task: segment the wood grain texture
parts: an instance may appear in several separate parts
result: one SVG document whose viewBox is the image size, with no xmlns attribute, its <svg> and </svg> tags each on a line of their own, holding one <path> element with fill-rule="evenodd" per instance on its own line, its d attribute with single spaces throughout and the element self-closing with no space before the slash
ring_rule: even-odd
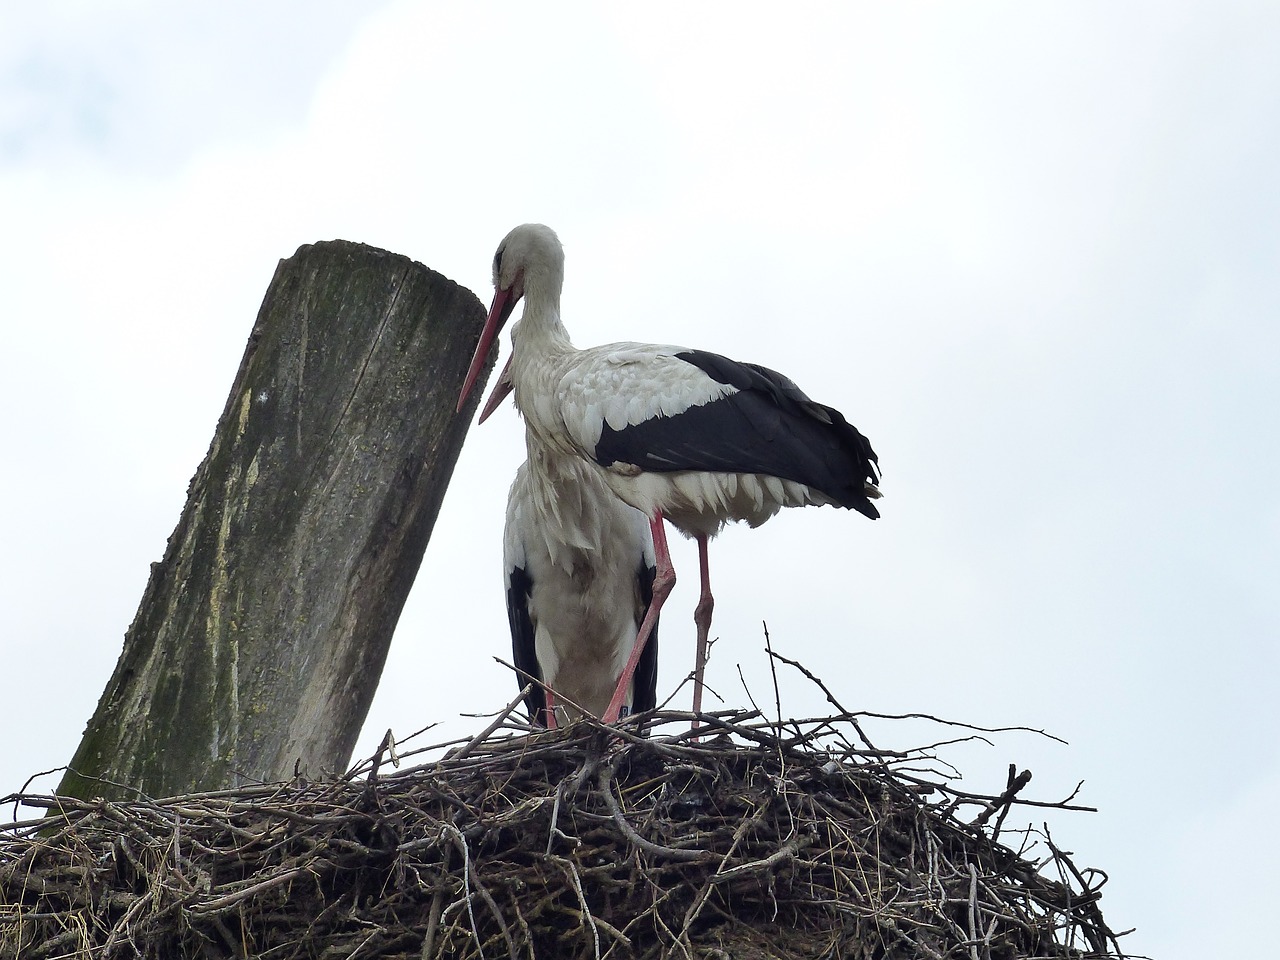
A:
<svg viewBox="0 0 1280 960">
<path fill-rule="evenodd" d="M 397 620 L 419 565 L 481 391 L 459 415 L 453 409 L 486 312 L 473 293 L 407 258 L 358 244 L 336 241 L 305 246 L 279 266 L 265 298 L 207 456 L 196 472 L 181 519 L 152 574 L 115 670 L 58 792 L 70 796 L 169 795 L 341 770 L 347 764 L 379 679 Z"/>
</svg>

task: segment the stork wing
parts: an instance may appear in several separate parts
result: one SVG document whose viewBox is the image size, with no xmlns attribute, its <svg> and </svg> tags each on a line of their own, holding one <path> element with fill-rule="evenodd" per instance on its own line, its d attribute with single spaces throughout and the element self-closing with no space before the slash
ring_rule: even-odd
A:
<svg viewBox="0 0 1280 960">
<path fill-rule="evenodd" d="M 518 684 L 522 689 L 530 680 L 543 681 L 542 673 L 536 656 L 535 631 L 530 612 L 529 605 L 532 588 L 532 582 L 525 568 L 517 566 L 507 569 L 506 597 L 508 614 L 512 638 L 513 664 L 521 672 L 517 678 Z M 545 725 L 546 698 L 544 689 L 537 682 L 524 700 L 534 723 Z"/>
<path fill-rule="evenodd" d="M 846 506 L 872 517 L 879 515 L 865 493 L 867 483 L 877 483 L 876 456 L 867 439 L 836 410 L 813 401 L 788 378 L 770 369 L 702 351 L 683 350 L 636 366 L 629 376 L 626 366 L 614 375 L 614 394 L 603 394 L 590 406 L 580 430 L 586 453 L 603 467 L 622 462 L 653 472 L 694 471 L 765 474 L 805 484 Z"/>
<path fill-rule="evenodd" d="M 657 705 L 658 633 L 659 622 L 655 621 L 649 638 L 638 662 L 633 677 L 632 713 L 638 713 L 653 709 Z M 638 629 L 652 600 L 652 588 L 657 572 L 651 555 L 644 557 L 637 571 L 640 604 L 637 613 L 636 623 Z"/>
<path fill-rule="evenodd" d="M 543 676 L 536 654 L 536 632 L 530 607 L 533 581 L 528 569 L 525 540 L 528 517 L 524 512 L 529 481 L 527 463 L 518 468 L 509 496 L 504 532 L 503 550 L 506 602 L 512 640 L 513 664 L 521 673 L 517 675 L 517 684 L 522 689 L 530 680 L 543 681 Z M 534 722 L 545 726 L 545 690 L 536 683 L 525 701 Z"/>
</svg>

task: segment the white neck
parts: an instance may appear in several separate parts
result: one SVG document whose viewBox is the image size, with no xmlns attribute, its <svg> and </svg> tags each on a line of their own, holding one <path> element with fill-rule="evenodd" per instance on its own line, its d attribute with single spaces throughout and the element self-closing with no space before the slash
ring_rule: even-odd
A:
<svg viewBox="0 0 1280 960">
<path fill-rule="evenodd" d="M 511 330 L 512 347 L 511 376 L 517 406 L 525 418 L 527 427 L 543 441 L 555 446 L 558 416 L 554 405 L 559 381 L 577 353 L 567 331 L 560 320 L 557 300 L 536 287 L 531 290 L 527 289 L 524 313 Z"/>
</svg>

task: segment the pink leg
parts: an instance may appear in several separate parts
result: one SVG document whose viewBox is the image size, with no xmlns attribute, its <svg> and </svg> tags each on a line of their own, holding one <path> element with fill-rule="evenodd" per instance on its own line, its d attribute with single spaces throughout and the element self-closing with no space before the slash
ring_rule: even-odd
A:
<svg viewBox="0 0 1280 960">
<path fill-rule="evenodd" d="M 557 724 L 555 710 L 555 696 L 549 688 L 544 688 L 544 693 L 546 704 L 544 711 L 544 717 L 547 730 L 556 730 Z"/>
<path fill-rule="evenodd" d="M 698 543 L 701 586 L 700 598 L 695 610 L 694 617 L 697 630 L 697 640 L 693 695 L 693 710 L 695 714 L 701 712 L 702 702 L 704 673 L 708 650 L 709 634 L 714 602 L 709 583 L 708 545 L 706 536 L 701 534 L 696 537 Z M 697 726 L 696 719 L 693 726 Z"/>
<path fill-rule="evenodd" d="M 656 574 L 652 589 L 652 597 L 627 662 L 620 677 L 613 697 L 602 719 L 607 723 L 615 723 L 618 719 L 631 686 L 633 676 L 645 646 L 652 633 L 661 608 L 675 584 L 675 576 L 668 549 L 662 515 L 659 510 L 650 521 L 655 551 Z"/>
</svg>

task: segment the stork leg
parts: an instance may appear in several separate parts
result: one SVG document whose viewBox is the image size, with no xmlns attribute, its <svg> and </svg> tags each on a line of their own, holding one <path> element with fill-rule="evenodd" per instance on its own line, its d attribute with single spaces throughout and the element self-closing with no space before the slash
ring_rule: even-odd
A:
<svg viewBox="0 0 1280 960">
<path fill-rule="evenodd" d="M 548 688 L 544 688 L 545 704 L 544 713 L 545 725 L 548 730 L 556 730 L 557 724 L 555 709 L 555 700 L 552 691 Z"/>
<path fill-rule="evenodd" d="M 658 511 L 650 521 L 655 554 L 655 576 L 650 603 L 641 624 L 633 647 L 620 677 L 613 697 L 602 719 L 607 723 L 615 723 L 618 719 L 630 689 L 634 673 L 646 644 L 653 632 L 661 607 L 672 590 L 676 578 L 669 554 L 662 513 Z"/>
<path fill-rule="evenodd" d="M 693 693 L 693 713 L 700 713 L 702 708 L 703 682 L 709 642 L 709 633 L 714 605 L 714 599 L 711 592 L 709 582 L 708 543 L 706 534 L 699 534 L 696 538 L 698 544 L 701 585 L 700 599 L 695 609 L 694 618 L 697 629 L 697 641 Z M 696 718 L 692 724 L 696 727 L 698 723 Z"/>
</svg>

